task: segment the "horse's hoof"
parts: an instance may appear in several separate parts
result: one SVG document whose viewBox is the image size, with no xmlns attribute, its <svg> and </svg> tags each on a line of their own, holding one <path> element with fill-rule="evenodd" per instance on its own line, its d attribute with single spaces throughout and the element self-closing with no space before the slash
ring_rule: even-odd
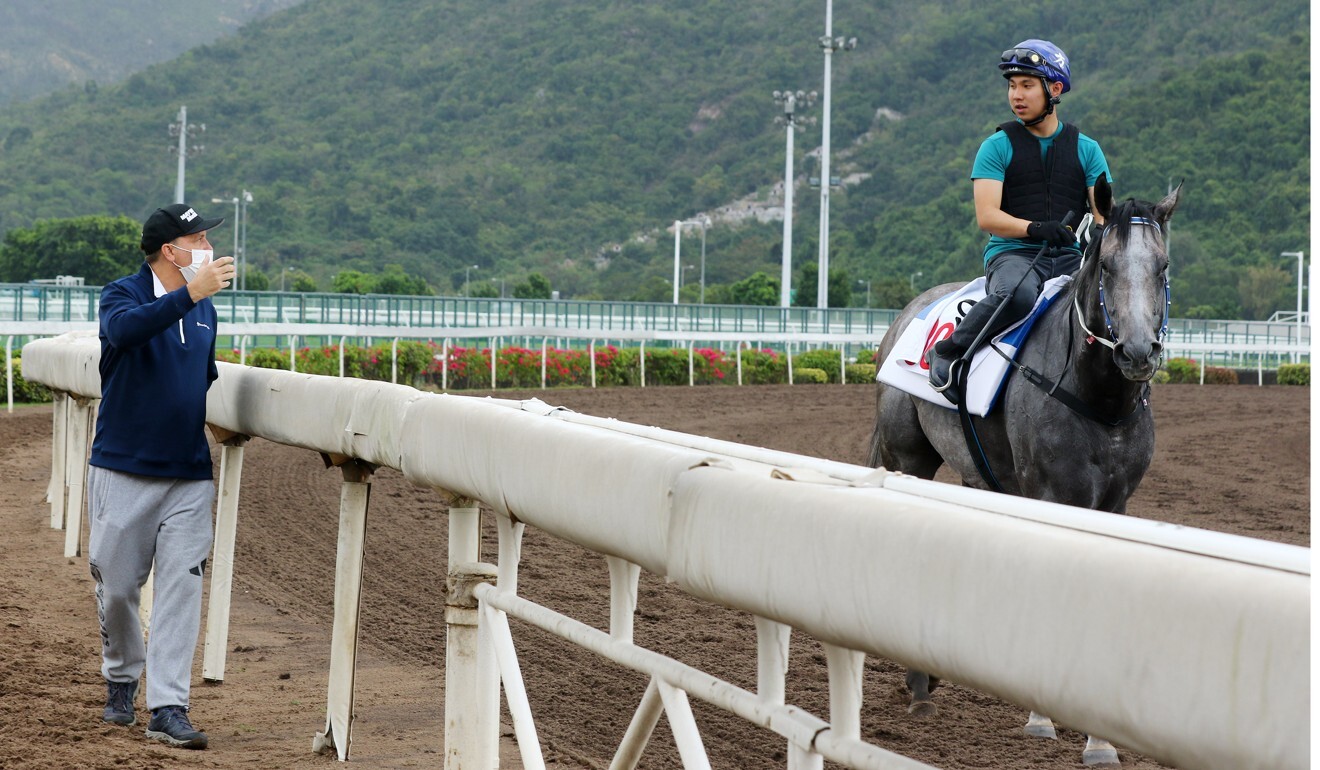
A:
<svg viewBox="0 0 1320 770">
<path fill-rule="evenodd" d="M 938 708 L 932 701 L 914 701 L 908 707 L 908 713 L 913 716 L 920 717 L 934 717 L 938 712 Z"/>
<path fill-rule="evenodd" d="M 1024 733 L 1029 736 L 1050 739 L 1057 739 L 1057 734 L 1051 719 L 1045 716 L 1038 715 L 1034 712 L 1032 712 L 1027 723 L 1024 728 Z"/>
<path fill-rule="evenodd" d="M 1086 767 L 1107 769 L 1121 767 L 1117 752 L 1113 745 L 1107 741 L 1088 735 L 1087 745 L 1083 752 L 1083 763 Z"/>
</svg>

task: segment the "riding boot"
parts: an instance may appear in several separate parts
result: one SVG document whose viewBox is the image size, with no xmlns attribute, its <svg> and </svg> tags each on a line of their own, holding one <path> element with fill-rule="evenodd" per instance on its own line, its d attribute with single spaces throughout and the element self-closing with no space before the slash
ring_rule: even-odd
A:
<svg viewBox="0 0 1320 770">
<path fill-rule="evenodd" d="M 965 348 L 960 347 L 950 339 L 937 341 L 928 351 L 926 359 L 929 369 L 929 380 L 932 388 L 936 391 L 941 393 L 952 403 L 956 405 L 959 400 L 957 390 L 952 387 L 952 365 L 965 353 Z"/>
<path fill-rule="evenodd" d="M 950 338 L 935 343 L 927 353 L 927 363 L 929 367 L 929 378 L 932 388 L 941 393 L 953 404 L 958 404 L 960 395 L 953 386 L 953 366 L 967 351 L 990 321 L 995 312 L 1003 301 L 1003 297 L 996 295 L 988 295 L 969 310 L 967 314 L 958 324 Z M 1005 325 L 1001 313 L 995 325 L 1001 328 Z"/>
<path fill-rule="evenodd" d="M 991 318 L 1005 299 L 1001 296 L 992 294 L 985 297 L 972 307 L 958 324 L 948 341 L 964 351 L 972 347 L 980 333 L 990 322 Z M 1008 318 L 1006 313 L 1001 313 L 995 321 L 995 326 L 982 342 L 988 341 L 990 337 L 997 333 L 1017 319 Z"/>
</svg>

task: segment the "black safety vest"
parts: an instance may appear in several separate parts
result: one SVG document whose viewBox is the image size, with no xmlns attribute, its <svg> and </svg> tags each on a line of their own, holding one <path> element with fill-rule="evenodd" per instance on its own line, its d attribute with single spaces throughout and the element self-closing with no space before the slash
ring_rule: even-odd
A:
<svg viewBox="0 0 1320 770">
<path fill-rule="evenodd" d="M 1089 208 L 1089 202 L 1085 171 L 1079 158 L 1078 147 L 1079 129 L 1066 122 L 1042 160 L 1039 140 L 1017 121 L 1011 121 L 998 126 L 1009 138 L 1012 148 L 1012 158 L 1006 170 L 1000 209 L 1013 216 L 1032 221 L 1060 220 L 1069 211 L 1075 212 L 1071 223 L 1074 227 Z"/>
</svg>

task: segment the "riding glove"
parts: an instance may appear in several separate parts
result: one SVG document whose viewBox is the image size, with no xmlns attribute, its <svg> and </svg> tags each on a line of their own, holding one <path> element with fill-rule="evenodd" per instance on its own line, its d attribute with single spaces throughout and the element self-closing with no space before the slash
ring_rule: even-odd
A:
<svg viewBox="0 0 1320 770">
<path fill-rule="evenodd" d="M 1078 241 L 1073 231 L 1058 221 L 1038 221 L 1029 223 L 1027 230 L 1028 237 L 1034 240 L 1044 241 L 1051 246 L 1060 247 L 1072 246 Z"/>
</svg>

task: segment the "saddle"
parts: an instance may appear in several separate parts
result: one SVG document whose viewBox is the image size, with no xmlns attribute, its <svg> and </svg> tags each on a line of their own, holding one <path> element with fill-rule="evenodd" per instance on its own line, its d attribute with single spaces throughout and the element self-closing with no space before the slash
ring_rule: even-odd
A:
<svg viewBox="0 0 1320 770">
<path fill-rule="evenodd" d="M 947 338 L 969 309 L 985 295 L 985 277 L 981 277 L 934 301 L 914 317 L 877 372 L 877 380 L 932 403 L 956 411 L 957 407 L 931 388 L 925 353 L 937 341 Z M 975 353 L 970 365 L 964 402 L 969 413 L 983 417 L 993 411 L 1003 390 L 1012 362 L 1037 320 L 1071 281 L 1070 275 L 1047 280 L 1031 312 L 1023 319 L 1001 333 Z"/>
</svg>

